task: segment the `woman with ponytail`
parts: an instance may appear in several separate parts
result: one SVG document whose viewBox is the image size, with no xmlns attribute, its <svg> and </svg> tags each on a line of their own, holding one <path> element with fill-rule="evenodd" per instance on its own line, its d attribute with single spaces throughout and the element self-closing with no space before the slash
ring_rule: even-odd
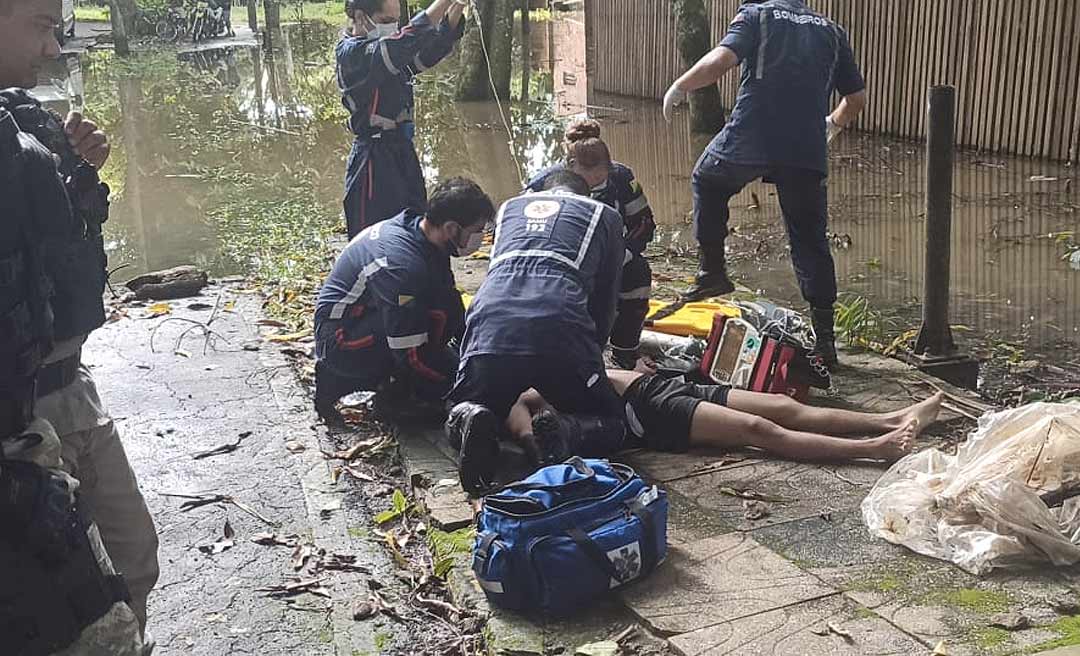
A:
<svg viewBox="0 0 1080 656">
<path fill-rule="evenodd" d="M 610 340 L 615 364 L 626 369 L 633 369 L 636 363 L 641 332 L 647 315 L 652 279 L 651 269 L 644 255 L 645 248 L 654 236 L 656 226 L 651 208 L 641 186 L 628 166 L 612 160 L 608 146 L 601 138 L 601 125 L 593 119 L 582 119 L 572 123 L 564 133 L 565 161 L 542 171 L 528 183 L 527 188 L 533 191 L 542 191 L 546 180 L 554 171 L 568 169 L 584 178 L 591 188 L 591 197 L 614 208 L 623 216 L 627 253 L 618 305 L 616 323 Z"/>
</svg>

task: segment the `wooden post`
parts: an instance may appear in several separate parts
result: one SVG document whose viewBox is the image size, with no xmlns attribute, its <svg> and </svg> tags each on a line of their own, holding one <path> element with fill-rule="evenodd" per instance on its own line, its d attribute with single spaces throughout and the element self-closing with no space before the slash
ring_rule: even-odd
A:
<svg viewBox="0 0 1080 656">
<path fill-rule="evenodd" d="M 950 271 L 955 110 L 955 88 L 951 86 L 934 86 L 929 92 L 926 182 L 926 228 L 923 321 L 914 350 L 917 355 L 950 356 L 956 349 L 949 322 Z"/>
<path fill-rule="evenodd" d="M 253 33 L 258 31 L 257 8 L 257 0 L 247 0 L 247 10 L 249 27 Z"/>
</svg>

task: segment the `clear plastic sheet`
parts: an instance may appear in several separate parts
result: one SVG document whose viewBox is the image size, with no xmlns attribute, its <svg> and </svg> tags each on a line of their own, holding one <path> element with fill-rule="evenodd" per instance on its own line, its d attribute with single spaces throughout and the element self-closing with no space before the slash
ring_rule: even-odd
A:
<svg viewBox="0 0 1080 656">
<path fill-rule="evenodd" d="M 982 575 L 994 568 L 1045 562 L 1060 566 L 1080 563 L 1080 500 L 1066 497 L 1074 490 L 1080 493 L 1080 405 L 1038 403 L 984 416 L 954 457 L 934 448 L 913 454 L 897 462 L 878 482 L 862 504 L 864 521 L 874 535 L 922 554 L 951 562 L 969 572 Z M 1050 509 L 1046 501 L 1061 507 Z"/>
</svg>

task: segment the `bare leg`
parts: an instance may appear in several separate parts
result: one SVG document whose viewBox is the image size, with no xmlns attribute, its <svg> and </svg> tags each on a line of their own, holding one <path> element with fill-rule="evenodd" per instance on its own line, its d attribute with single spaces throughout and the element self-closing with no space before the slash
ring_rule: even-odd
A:
<svg viewBox="0 0 1080 656">
<path fill-rule="evenodd" d="M 892 413 L 874 414 L 804 405 L 786 396 L 774 394 L 764 394 L 733 389 L 729 394 L 728 408 L 767 419 L 786 428 L 835 435 L 858 434 L 879 434 L 901 428 L 916 420 L 916 433 L 933 423 L 940 411 L 943 395 L 939 393 L 922 402 Z"/>
<path fill-rule="evenodd" d="M 701 403 L 693 416 L 691 427 L 691 445 L 714 448 L 755 447 L 785 458 L 796 460 L 826 461 L 862 458 L 893 461 L 910 452 L 915 436 L 915 419 L 906 425 L 873 439 L 857 440 L 838 438 L 822 434 L 790 430 L 761 417 L 711 403 Z"/>
</svg>

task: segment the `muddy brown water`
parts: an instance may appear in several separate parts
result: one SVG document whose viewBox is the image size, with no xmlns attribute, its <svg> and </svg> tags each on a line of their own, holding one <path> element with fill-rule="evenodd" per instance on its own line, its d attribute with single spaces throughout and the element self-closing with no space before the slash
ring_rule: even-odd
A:
<svg viewBox="0 0 1080 656">
<path fill-rule="evenodd" d="M 343 170 L 350 143 L 333 77 L 332 49 L 338 30 L 318 23 L 285 29 L 270 48 L 227 46 L 194 53 L 158 52 L 121 67 L 105 52 L 64 61 L 46 76 L 71 81 L 89 112 L 109 129 L 116 150 L 105 174 L 116 191 L 107 233 L 112 266 L 127 265 L 116 277 L 184 263 L 200 264 L 218 275 L 247 273 L 260 254 L 235 246 L 274 232 L 282 198 L 302 197 L 300 222 L 310 221 L 312 235 L 321 235 L 338 222 Z M 1069 261 L 1080 205 L 1070 168 L 1054 163 L 960 152 L 957 158 L 954 205 L 951 320 L 968 340 L 990 335 L 1038 348 L 1074 341 L 1080 329 L 1080 264 Z M 840 290 L 865 296 L 877 307 L 914 318 L 923 289 L 924 185 L 922 145 L 853 134 L 843 134 L 831 151 L 830 210 Z M 454 103 L 449 79 L 429 76 L 418 84 L 418 150 L 429 182 L 449 174 L 475 178 L 497 201 L 513 195 L 520 187 L 520 170 L 534 171 L 558 159 L 562 119 L 558 115 L 584 78 L 552 73 L 549 53 L 561 48 L 544 40 L 559 31 L 534 30 L 531 103 L 510 102 L 506 108 L 514 136 L 509 142 L 495 103 Z M 709 138 L 690 135 L 684 112 L 671 126 L 663 121 L 657 102 L 598 96 L 591 99 L 615 158 L 635 168 L 662 226 L 656 264 L 660 295 L 678 290 L 693 262 L 677 255 L 693 251 L 689 172 Z M 749 288 L 800 306 L 773 188 L 756 182 L 732 202 L 734 274 Z M 230 221 L 221 221 L 222 207 L 231 207 Z"/>
</svg>

